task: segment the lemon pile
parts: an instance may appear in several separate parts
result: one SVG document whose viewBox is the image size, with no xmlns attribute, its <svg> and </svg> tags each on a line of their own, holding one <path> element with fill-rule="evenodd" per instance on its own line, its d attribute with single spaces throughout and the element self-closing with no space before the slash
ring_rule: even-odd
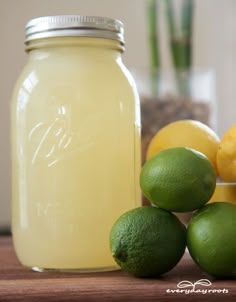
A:
<svg viewBox="0 0 236 302">
<path fill-rule="evenodd" d="M 216 178 L 218 174 L 223 180 L 236 181 L 236 164 L 233 160 L 236 156 L 236 125 L 228 130 L 221 140 L 209 127 L 197 121 L 186 120 L 172 123 L 164 127 L 153 137 L 147 152 L 147 160 L 142 169 L 140 176 L 140 186 L 144 195 L 151 201 L 152 206 L 136 208 L 123 214 L 114 224 L 110 234 L 110 246 L 113 257 L 122 269 L 138 277 L 150 277 L 159 276 L 171 270 L 180 260 L 187 245 L 193 260 L 206 272 L 216 277 L 231 278 L 236 278 L 236 243 L 233 239 L 236 227 L 236 205 L 221 201 L 205 204 L 211 199 L 216 187 Z M 187 229 L 172 212 L 188 212 L 195 211 Z"/>
</svg>

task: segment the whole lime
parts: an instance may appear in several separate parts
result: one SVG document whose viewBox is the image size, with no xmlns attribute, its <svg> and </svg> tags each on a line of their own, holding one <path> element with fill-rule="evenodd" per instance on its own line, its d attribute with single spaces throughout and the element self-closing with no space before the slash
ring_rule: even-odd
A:
<svg viewBox="0 0 236 302">
<path fill-rule="evenodd" d="M 209 201 L 214 192 L 216 184 L 216 173 L 211 163 L 205 155 L 193 149 L 182 147 L 175 148 L 171 148 L 160 151 L 145 163 L 142 169 L 140 177 L 140 186 L 145 196 L 154 204 L 166 210 L 177 212 L 186 212 L 195 210 L 199 208 Z"/>
<path fill-rule="evenodd" d="M 151 277 L 158 276 L 167 272 L 173 268 L 180 260 L 185 250 L 186 244 L 186 230 L 184 226 L 175 215 L 160 208 L 151 206 L 142 207 L 136 208 L 125 213 L 117 220 L 112 228 L 110 235 L 110 249 L 115 260 L 122 269 L 138 277 Z"/>
<path fill-rule="evenodd" d="M 222 278 L 236 278 L 236 242 L 235 238 L 236 222 L 236 205 L 225 202 L 214 202 L 216 203 L 207 204 L 194 214 L 188 226 L 187 235 L 187 244 L 190 254 L 195 262 L 206 272 L 214 276 Z"/>
</svg>

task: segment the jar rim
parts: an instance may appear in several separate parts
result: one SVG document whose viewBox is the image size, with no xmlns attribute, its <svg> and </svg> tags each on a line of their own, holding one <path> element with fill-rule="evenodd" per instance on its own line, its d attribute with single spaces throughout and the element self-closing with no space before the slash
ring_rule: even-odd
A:
<svg viewBox="0 0 236 302">
<path fill-rule="evenodd" d="M 125 44 L 124 37 L 124 27 L 123 23 L 119 20 L 106 17 L 94 16 L 68 15 L 59 15 L 55 16 L 49 16 L 39 17 L 32 19 L 26 23 L 25 30 L 25 44 L 33 40 L 38 39 L 48 38 L 55 37 L 74 37 L 78 36 L 83 37 L 92 37 L 112 39 L 119 41 L 123 45 Z"/>
</svg>

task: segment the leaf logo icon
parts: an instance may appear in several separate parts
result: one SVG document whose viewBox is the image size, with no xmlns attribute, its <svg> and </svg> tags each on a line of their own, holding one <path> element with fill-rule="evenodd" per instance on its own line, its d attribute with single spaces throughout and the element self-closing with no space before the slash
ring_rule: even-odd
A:
<svg viewBox="0 0 236 302">
<path fill-rule="evenodd" d="M 193 287 L 194 285 L 195 284 L 189 281 L 185 280 L 180 282 L 177 284 L 178 289 L 179 288 L 182 288 L 191 287 L 189 286 Z"/>
<path fill-rule="evenodd" d="M 193 284 L 195 285 L 210 286 L 213 284 L 209 281 L 211 280 L 205 279 L 201 279 L 197 281 Z"/>
<path fill-rule="evenodd" d="M 192 287 L 193 290 L 195 290 L 195 286 L 198 285 L 206 286 L 210 286 L 213 284 L 207 279 L 200 279 L 193 283 L 191 281 L 185 280 L 178 283 L 177 286 L 179 288 L 183 288 Z"/>
</svg>

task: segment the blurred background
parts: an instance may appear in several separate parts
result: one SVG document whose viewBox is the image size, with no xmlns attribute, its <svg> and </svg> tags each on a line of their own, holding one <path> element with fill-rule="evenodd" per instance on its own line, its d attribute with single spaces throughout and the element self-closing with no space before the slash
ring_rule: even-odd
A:
<svg viewBox="0 0 236 302">
<path fill-rule="evenodd" d="M 9 126 L 10 120 L 9 113 L 11 93 L 15 82 L 27 59 L 27 55 L 24 51 L 24 26 L 29 19 L 40 16 L 62 14 L 100 15 L 120 19 L 125 24 L 126 50 L 124 57 L 125 63 L 134 75 L 141 95 L 148 94 L 148 90 L 153 90 L 153 85 L 150 89 L 150 74 L 152 81 L 156 71 L 164 74 L 165 83 L 160 85 L 159 93 L 163 93 L 173 78 L 178 67 L 173 56 L 173 45 L 169 42 L 182 37 L 178 25 L 181 21 L 181 11 L 184 0 L 173 0 L 175 15 L 173 26 L 177 28 L 173 40 L 170 25 L 170 12 L 166 7 L 166 0 L 156 0 L 155 15 L 150 15 L 148 8 L 149 0 L 66 0 L 20 0 L 0 0 L 0 30 L 1 44 L 0 53 L 1 79 L 0 100 L 1 104 L 0 115 L 0 131 L 1 145 L 0 168 L 0 231 L 9 228 L 10 222 L 10 151 Z M 236 101 L 236 20 L 235 16 L 236 8 L 236 1 L 232 0 L 197 0 L 188 2 L 195 7 L 193 11 L 189 6 L 184 18 L 188 26 L 191 21 L 191 32 L 184 36 L 184 41 L 191 42 L 191 60 L 179 66 L 188 74 L 190 70 L 203 72 L 206 76 L 197 80 L 197 85 L 193 90 L 193 100 L 197 93 L 200 101 L 210 102 L 213 119 L 209 118 L 209 122 L 220 135 L 231 125 L 236 122 L 236 109 L 234 105 Z M 158 38 L 157 46 L 159 55 L 158 64 L 152 56 L 150 51 L 154 44 L 150 39 L 150 18 L 155 18 L 156 34 Z M 169 93 L 174 93 L 171 87 Z M 209 84 L 209 89 L 205 86 Z"/>
</svg>

